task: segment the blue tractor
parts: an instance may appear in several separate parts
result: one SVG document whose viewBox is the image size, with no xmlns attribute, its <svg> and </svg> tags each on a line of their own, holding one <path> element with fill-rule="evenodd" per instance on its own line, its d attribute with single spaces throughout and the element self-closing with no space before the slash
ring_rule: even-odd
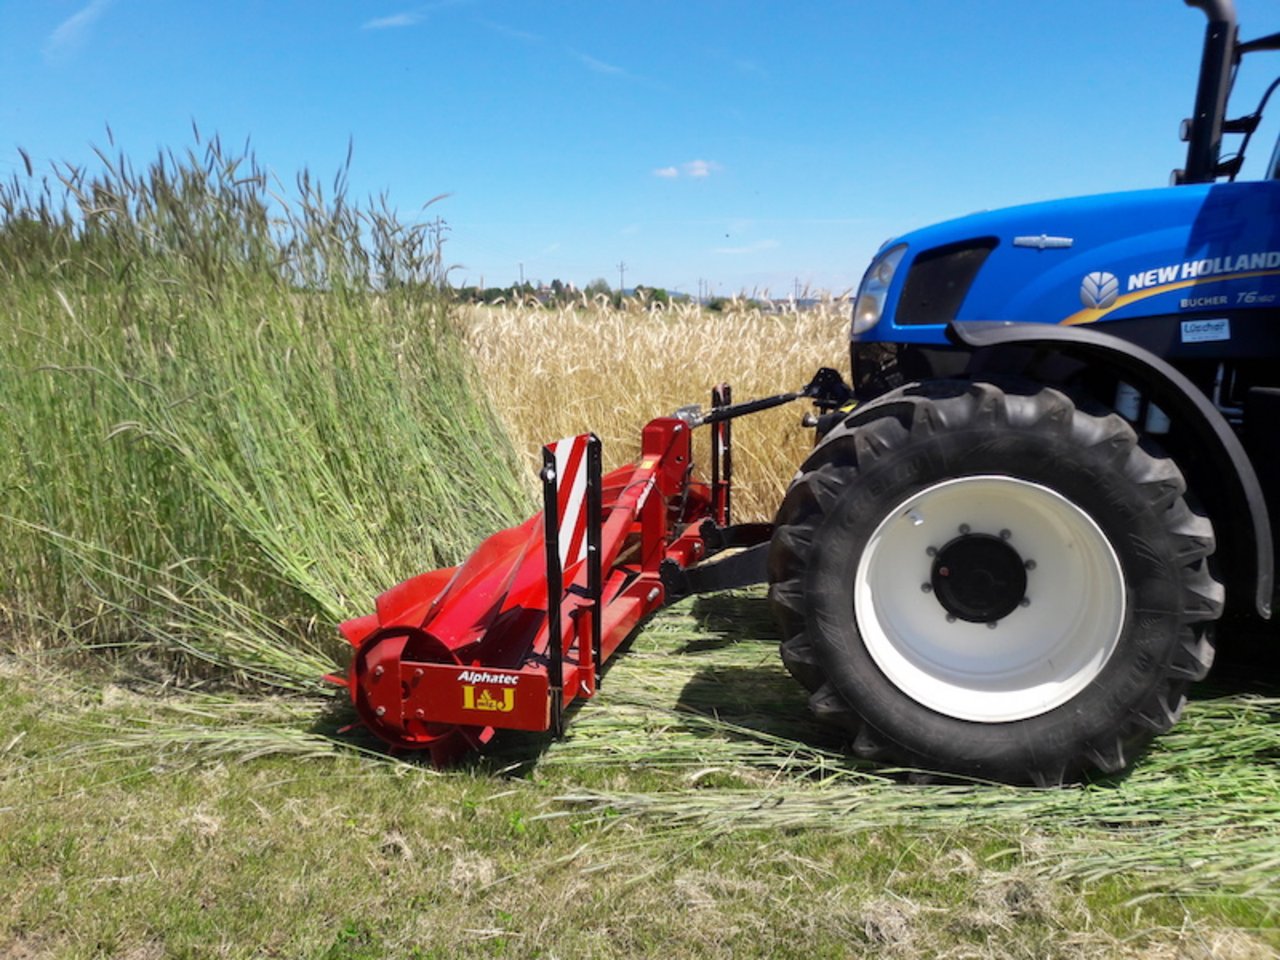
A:
<svg viewBox="0 0 1280 960">
<path fill-rule="evenodd" d="M 827 413 L 819 421 L 820 440 L 793 481 L 778 512 L 768 556 L 770 598 L 782 630 L 783 662 L 808 689 L 814 714 L 842 728 L 858 756 L 966 776 L 1045 785 L 1119 772 L 1180 717 L 1188 684 L 1205 676 L 1214 658 L 1214 624 L 1224 616 L 1270 618 L 1275 540 L 1267 494 L 1280 490 L 1280 365 L 1280 149 L 1261 182 L 1236 182 L 1244 151 L 1264 109 L 1229 118 L 1227 98 L 1243 56 L 1280 47 L 1280 34 L 1240 43 L 1232 0 L 1185 0 L 1209 18 L 1193 117 L 1183 123 L 1187 160 L 1168 188 L 1048 202 L 966 217 L 907 234 L 883 245 L 863 278 L 852 313 L 852 388 L 857 406 Z M 1233 154 L 1224 157 L 1223 138 L 1243 138 Z"/>
</svg>

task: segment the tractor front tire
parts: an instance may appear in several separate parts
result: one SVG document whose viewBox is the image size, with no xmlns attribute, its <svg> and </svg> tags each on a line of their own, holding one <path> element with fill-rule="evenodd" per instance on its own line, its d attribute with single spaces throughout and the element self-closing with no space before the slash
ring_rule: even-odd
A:
<svg viewBox="0 0 1280 960">
<path fill-rule="evenodd" d="M 815 448 L 791 485 L 778 513 L 769 559 L 770 598 L 782 631 L 783 663 L 810 691 L 814 714 L 843 728 L 858 756 L 925 771 L 1046 786 L 1123 770 L 1155 735 L 1172 727 L 1182 710 L 1186 686 L 1207 673 L 1213 651 L 1207 626 L 1222 613 L 1223 592 L 1205 562 L 1214 549 L 1213 529 L 1184 502 L 1185 482 L 1174 461 L 1144 451 L 1131 427 L 1116 414 L 1092 416 L 1055 389 L 1021 395 L 984 382 L 936 381 L 909 385 L 853 412 Z"/>
</svg>

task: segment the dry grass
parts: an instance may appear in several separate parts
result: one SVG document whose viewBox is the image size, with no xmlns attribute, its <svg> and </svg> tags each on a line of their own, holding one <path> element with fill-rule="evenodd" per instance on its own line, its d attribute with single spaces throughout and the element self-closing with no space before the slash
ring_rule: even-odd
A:
<svg viewBox="0 0 1280 960">
<path fill-rule="evenodd" d="M 648 421 L 691 403 L 707 404 L 711 388 L 719 382 L 731 383 L 736 401 L 765 396 L 803 387 L 820 366 L 847 368 L 849 304 L 834 300 L 809 311 L 766 314 L 744 302 L 735 302 L 720 314 L 683 304 L 664 311 L 636 306 L 618 311 L 604 302 L 584 301 L 574 308 L 547 309 L 533 304 L 468 308 L 461 316 L 486 392 L 493 398 L 516 450 L 528 460 L 530 477 L 538 464 L 537 451 L 544 442 L 591 430 L 603 439 L 606 466 L 629 462 L 637 452 L 641 428 Z M 812 443 L 812 432 L 798 425 L 806 407 L 798 403 L 742 419 L 735 424 L 735 515 L 738 520 L 771 520 L 786 486 Z"/>
</svg>

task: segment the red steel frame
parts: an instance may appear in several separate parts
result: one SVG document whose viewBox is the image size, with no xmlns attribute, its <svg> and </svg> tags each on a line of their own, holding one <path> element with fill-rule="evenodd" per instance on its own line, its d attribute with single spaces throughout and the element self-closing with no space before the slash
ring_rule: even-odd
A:
<svg viewBox="0 0 1280 960">
<path fill-rule="evenodd" d="M 355 650 L 346 678 L 342 679 L 362 720 L 377 736 L 395 748 L 428 750 L 436 763 L 445 763 L 489 741 L 498 728 L 560 732 L 565 706 L 596 695 L 602 667 L 643 618 L 663 605 L 665 594 L 660 568 L 666 561 L 684 569 L 704 559 L 709 549 L 700 530 L 705 519 L 725 527 L 729 516 L 730 464 L 728 422 L 712 424 L 713 483 L 693 479 L 691 425 L 680 417 L 654 419 L 644 428 L 639 461 L 599 477 L 599 441 L 589 436 L 585 555 L 561 566 L 558 543 L 562 531 L 560 486 L 550 448 L 544 448 L 544 514 L 490 537 L 460 566 L 420 574 L 377 597 L 375 613 L 343 623 L 340 628 Z M 728 388 L 721 387 L 712 402 L 718 407 L 728 404 Z"/>
</svg>

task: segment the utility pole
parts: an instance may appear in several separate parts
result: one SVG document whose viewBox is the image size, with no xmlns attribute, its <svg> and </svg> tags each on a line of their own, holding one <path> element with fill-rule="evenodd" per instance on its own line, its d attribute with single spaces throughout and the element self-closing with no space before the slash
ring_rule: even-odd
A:
<svg viewBox="0 0 1280 960">
<path fill-rule="evenodd" d="M 618 267 L 620 280 L 619 285 L 619 294 L 621 295 L 625 288 L 625 275 L 626 265 L 624 261 L 620 261 L 617 267 Z"/>
<path fill-rule="evenodd" d="M 520 285 L 523 286 L 525 281 L 524 280 L 524 267 L 523 262 L 519 262 Z"/>
</svg>

